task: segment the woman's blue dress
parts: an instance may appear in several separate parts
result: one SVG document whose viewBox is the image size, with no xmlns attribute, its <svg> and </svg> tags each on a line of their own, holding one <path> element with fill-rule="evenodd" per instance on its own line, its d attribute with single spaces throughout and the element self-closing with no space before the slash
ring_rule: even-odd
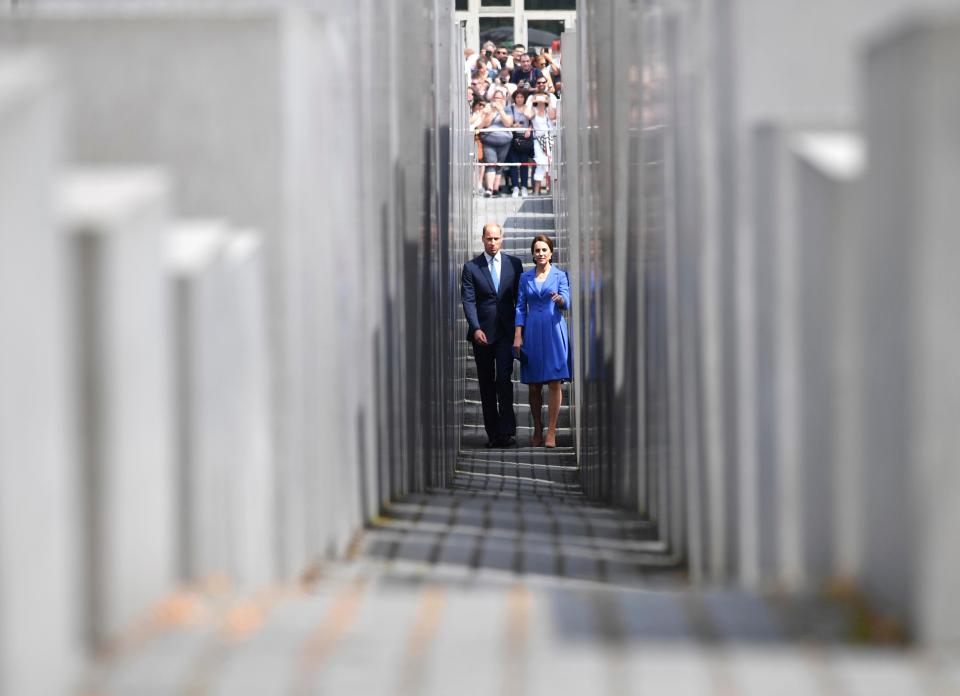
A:
<svg viewBox="0 0 960 696">
<path fill-rule="evenodd" d="M 535 280 L 536 268 L 525 271 L 520 278 L 515 325 L 524 326 L 521 365 L 521 381 L 525 384 L 536 384 L 558 380 L 567 380 L 571 379 L 569 338 L 567 325 L 562 312 L 551 298 L 554 293 L 559 293 L 564 299 L 564 311 L 570 307 L 569 281 L 565 273 L 552 265 L 544 282 L 538 286 Z"/>
</svg>

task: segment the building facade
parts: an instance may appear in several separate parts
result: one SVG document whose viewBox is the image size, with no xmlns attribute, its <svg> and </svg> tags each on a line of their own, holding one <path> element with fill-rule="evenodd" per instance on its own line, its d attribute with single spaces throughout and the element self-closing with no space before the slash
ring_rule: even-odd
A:
<svg viewBox="0 0 960 696">
<path fill-rule="evenodd" d="M 511 46 L 519 42 L 529 49 L 550 47 L 554 41 L 559 39 L 563 31 L 574 28 L 576 19 L 576 0 L 455 0 L 455 16 L 464 31 L 466 46 L 479 48 L 484 41 L 491 40 L 499 45 L 504 44 Z"/>
</svg>

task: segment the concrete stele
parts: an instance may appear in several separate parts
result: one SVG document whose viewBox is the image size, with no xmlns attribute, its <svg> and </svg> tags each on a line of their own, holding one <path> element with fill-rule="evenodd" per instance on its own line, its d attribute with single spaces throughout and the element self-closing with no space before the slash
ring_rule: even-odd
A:
<svg viewBox="0 0 960 696">
<path fill-rule="evenodd" d="M 171 588 L 174 578 L 174 534 L 173 441 L 170 341 L 169 290 L 164 276 L 161 237 L 168 216 L 170 184 L 164 173 L 154 168 L 75 170 L 64 177 L 60 202 L 64 228 L 70 242 L 70 267 L 80 381 L 81 450 L 84 511 L 84 589 L 88 610 L 86 631 L 97 643 L 125 629 Z"/>
<path fill-rule="evenodd" d="M 353 199 L 334 193 L 344 185 L 330 180 L 331 152 L 342 152 L 359 116 L 352 112 L 354 100 L 332 96 L 337 84 L 346 89 L 341 73 L 327 67 L 339 38 L 321 14 L 288 4 L 232 3 L 148 3 L 133 7 L 126 3 L 42 3 L 0 29 L 0 37 L 46 46 L 62 61 L 72 107 L 72 151 L 83 164 L 156 162 L 170 171 L 179 214 L 221 216 L 262 233 L 270 344 L 273 459 L 284 505 L 277 508 L 279 562 L 286 577 L 297 577 L 320 552 L 343 547 L 360 518 L 352 509 L 350 530 L 334 529 L 327 513 L 343 504 L 357 506 L 353 468 L 334 465 L 346 443 L 353 442 L 354 414 L 339 409 L 341 370 L 328 370 L 329 363 L 349 364 L 336 353 L 339 340 L 329 327 L 339 324 L 342 310 L 332 286 L 353 282 L 350 255 L 333 267 L 317 255 L 339 243 L 341 209 L 351 209 Z M 351 110 L 333 117 L 330 104 Z M 331 488 L 329 477 L 343 480 Z"/>
<path fill-rule="evenodd" d="M 799 410 L 803 460 L 805 522 L 803 539 L 804 563 L 817 584 L 832 578 L 848 579 L 856 576 L 862 557 L 862 475 L 859 444 L 859 426 L 862 409 L 862 384 L 858 367 L 861 345 L 858 285 L 860 268 L 857 240 L 859 182 L 867 162 L 863 138 L 854 131 L 799 131 L 792 140 L 797 190 L 797 228 L 804 235 L 798 258 L 800 265 L 800 382 L 805 385 Z"/>
<path fill-rule="evenodd" d="M 166 236 L 167 259 L 172 275 L 174 301 L 174 347 L 177 377 L 178 453 L 180 520 L 180 569 L 185 578 L 196 579 L 224 576 L 246 586 L 266 583 L 274 573 L 272 546 L 273 489 L 269 453 L 269 411 L 267 405 L 267 361 L 260 240 L 252 233 L 234 234 L 224 222 L 178 222 Z"/>
<path fill-rule="evenodd" d="M 76 473 L 72 433 L 66 297 L 64 290 L 64 243 L 56 228 L 52 205 L 58 168 L 61 164 L 62 94 L 55 72 L 43 56 L 36 54 L 0 54 L 0 617 L 0 693 L 34 696 L 67 692 L 78 672 L 80 649 L 75 622 L 75 587 Z"/>
<path fill-rule="evenodd" d="M 960 112 L 960 90 L 954 77 L 960 61 L 960 15 L 955 13 L 912 16 L 873 38 L 864 54 L 866 131 L 871 161 L 865 181 L 866 218 L 862 230 L 862 254 L 869 255 L 865 286 L 867 415 L 864 434 L 866 525 L 864 582 L 874 596 L 923 643 L 939 646 L 960 644 L 960 605 L 955 598 L 960 582 L 960 560 L 955 547 L 960 528 L 960 470 L 957 466 L 960 383 L 956 349 L 960 336 L 960 317 L 956 310 L 960 238 L 957 234 L 957 192 L 960 188 L 960 160 L 957 156 L 956 114 Z"/>
</svg>

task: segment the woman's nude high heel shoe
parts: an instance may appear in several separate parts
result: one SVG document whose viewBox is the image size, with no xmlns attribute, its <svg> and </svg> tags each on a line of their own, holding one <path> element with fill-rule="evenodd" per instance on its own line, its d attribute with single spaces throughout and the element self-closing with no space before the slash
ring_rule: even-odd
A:
<svg viewBox="0 0 960 696">
<path fill-rule="evenodd" d="M 541 429 L 535 429 L 532 438 L 532 447 L 539 447 L 543 445 L 543 435 Z"/>
<path fill-rule="evenodd" d="M 556 429 L 551 427 L 547 432 L 544 445 L 547 448 L 556 448 Z"/>
</svg>

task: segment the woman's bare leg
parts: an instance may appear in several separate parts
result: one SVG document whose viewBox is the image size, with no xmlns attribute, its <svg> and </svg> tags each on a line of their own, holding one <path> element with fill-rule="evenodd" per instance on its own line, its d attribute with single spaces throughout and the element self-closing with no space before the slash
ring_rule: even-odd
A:
<svg viewBox="0 0 960 696">
<path fill-rule="evenodd" d="M 548 382 L 548 428 L 544 446 L 550 448 L 556 447 L 556 435 L 559 412 L 562 400 L 561 384 L 559 380 Z"/>
<path fill-rule="evenodd" d="M 529 402 L 533 419 L 533 427 L 532 446 L 537 447 L 543 445 L 542 426 L 542 419 L 541 415 L 542 409 L 542 384 L 528 384 Z"/>
<path fill-rule="evenodd" d="M 494 190 L 493 186 L 496 178 L 495 172 L 491 171 L 485 174 L 485 188 L 490 191 Z"/>
</svg>

